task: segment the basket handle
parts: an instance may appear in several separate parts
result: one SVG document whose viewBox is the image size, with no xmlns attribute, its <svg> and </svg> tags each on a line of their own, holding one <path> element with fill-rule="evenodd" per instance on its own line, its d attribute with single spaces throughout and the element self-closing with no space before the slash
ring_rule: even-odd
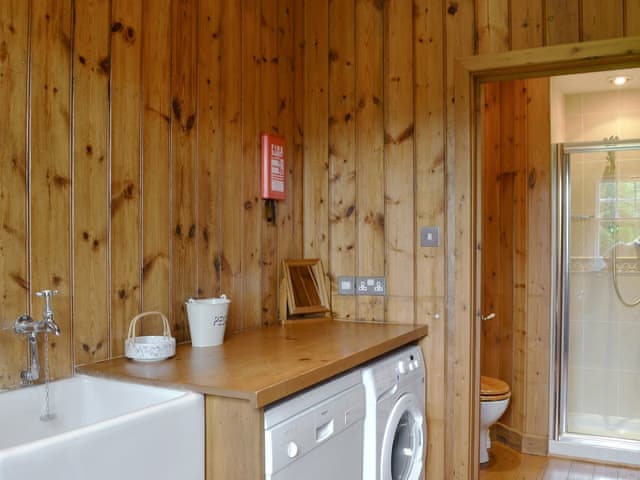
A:
<svg viewBox="0 0 640 480">
<path fill-rule="evenodd" d="M 168 320 L 166 316 L 162 312 L 156 311 L 146 311 L 148 312 L 143 312 L 135 316 L 130 322 L 129 327 L 127 338 L 128 339 L 132 340 L 136 338 L 135 332 L 135 328 L 138 320 L 146 316 L 153 315 L 158 315 L 162 318 L 163 324 L 163 337 L 170 337 L 170 328 Z"/>
</svg>

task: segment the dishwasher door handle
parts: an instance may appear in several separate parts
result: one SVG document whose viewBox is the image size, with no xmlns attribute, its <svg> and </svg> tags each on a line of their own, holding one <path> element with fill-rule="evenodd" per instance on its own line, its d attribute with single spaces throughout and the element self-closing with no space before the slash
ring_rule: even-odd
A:
<svg viewBox="0 0 640 480">
<path fill-rule="evenodd" d="M 328 438 L 333 434 L 334 430 L 334 419 L 331 420 L 320 426 L 316 428 L 316 443 L 320 443 Z"/>
</svg>

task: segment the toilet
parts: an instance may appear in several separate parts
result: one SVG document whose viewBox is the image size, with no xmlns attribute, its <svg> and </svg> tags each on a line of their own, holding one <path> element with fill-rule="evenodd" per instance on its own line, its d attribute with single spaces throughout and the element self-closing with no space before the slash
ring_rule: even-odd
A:
<svg viewBox="0 0 640 480">
<path fill-rule="evenodd" d="M 489 461 L 488 449 L 490 446 L 489 427 L 498 421 L 507 409 L 510 400 L 511 394 L 509 385 L 501 380 L 494 378 L 481 375 L 480 410 L 480 463 L 485 463 Z"/>
</svg>

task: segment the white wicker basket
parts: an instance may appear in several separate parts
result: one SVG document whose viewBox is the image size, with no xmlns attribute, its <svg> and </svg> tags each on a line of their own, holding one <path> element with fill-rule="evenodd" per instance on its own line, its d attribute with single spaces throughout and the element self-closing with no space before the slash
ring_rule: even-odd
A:
<svg viewBox="0 0 640 480">
<path fill-rule="evenodd" d="M 128 335 L 125 341 L 125 356 L 138 361 L 157 361 L 166 359 L 175 355 L 176 345 L 175 338 L 171 337 L 169 323 L 166 317 L 163 313 L 156 311 L 147 311 L 139 314 L 132 319 L 129 326 Z M 163 336 L 142 336 L 136 337 L 135 333 L 137 321 L 141 318 L 150 315 L 156 315 L 160 316 L 163 322 Z"/>
</svg>

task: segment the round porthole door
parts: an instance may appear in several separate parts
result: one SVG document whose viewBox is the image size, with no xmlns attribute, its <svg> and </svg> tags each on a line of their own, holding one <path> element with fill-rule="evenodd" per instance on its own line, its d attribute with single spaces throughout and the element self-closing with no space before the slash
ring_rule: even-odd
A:
<svg viewBox="0 0 640 480">
<path fill-rule="evenodd" d="M 426 439 L 426 430 L 424 414 L 418 403 L 418 399 L 413 393 L 408 393 L 401 396 L 393 407 L 386 426 L 382 443 L 381 462 L 381 480 L 418 480 L 423 470 Z"/>
</svg>

